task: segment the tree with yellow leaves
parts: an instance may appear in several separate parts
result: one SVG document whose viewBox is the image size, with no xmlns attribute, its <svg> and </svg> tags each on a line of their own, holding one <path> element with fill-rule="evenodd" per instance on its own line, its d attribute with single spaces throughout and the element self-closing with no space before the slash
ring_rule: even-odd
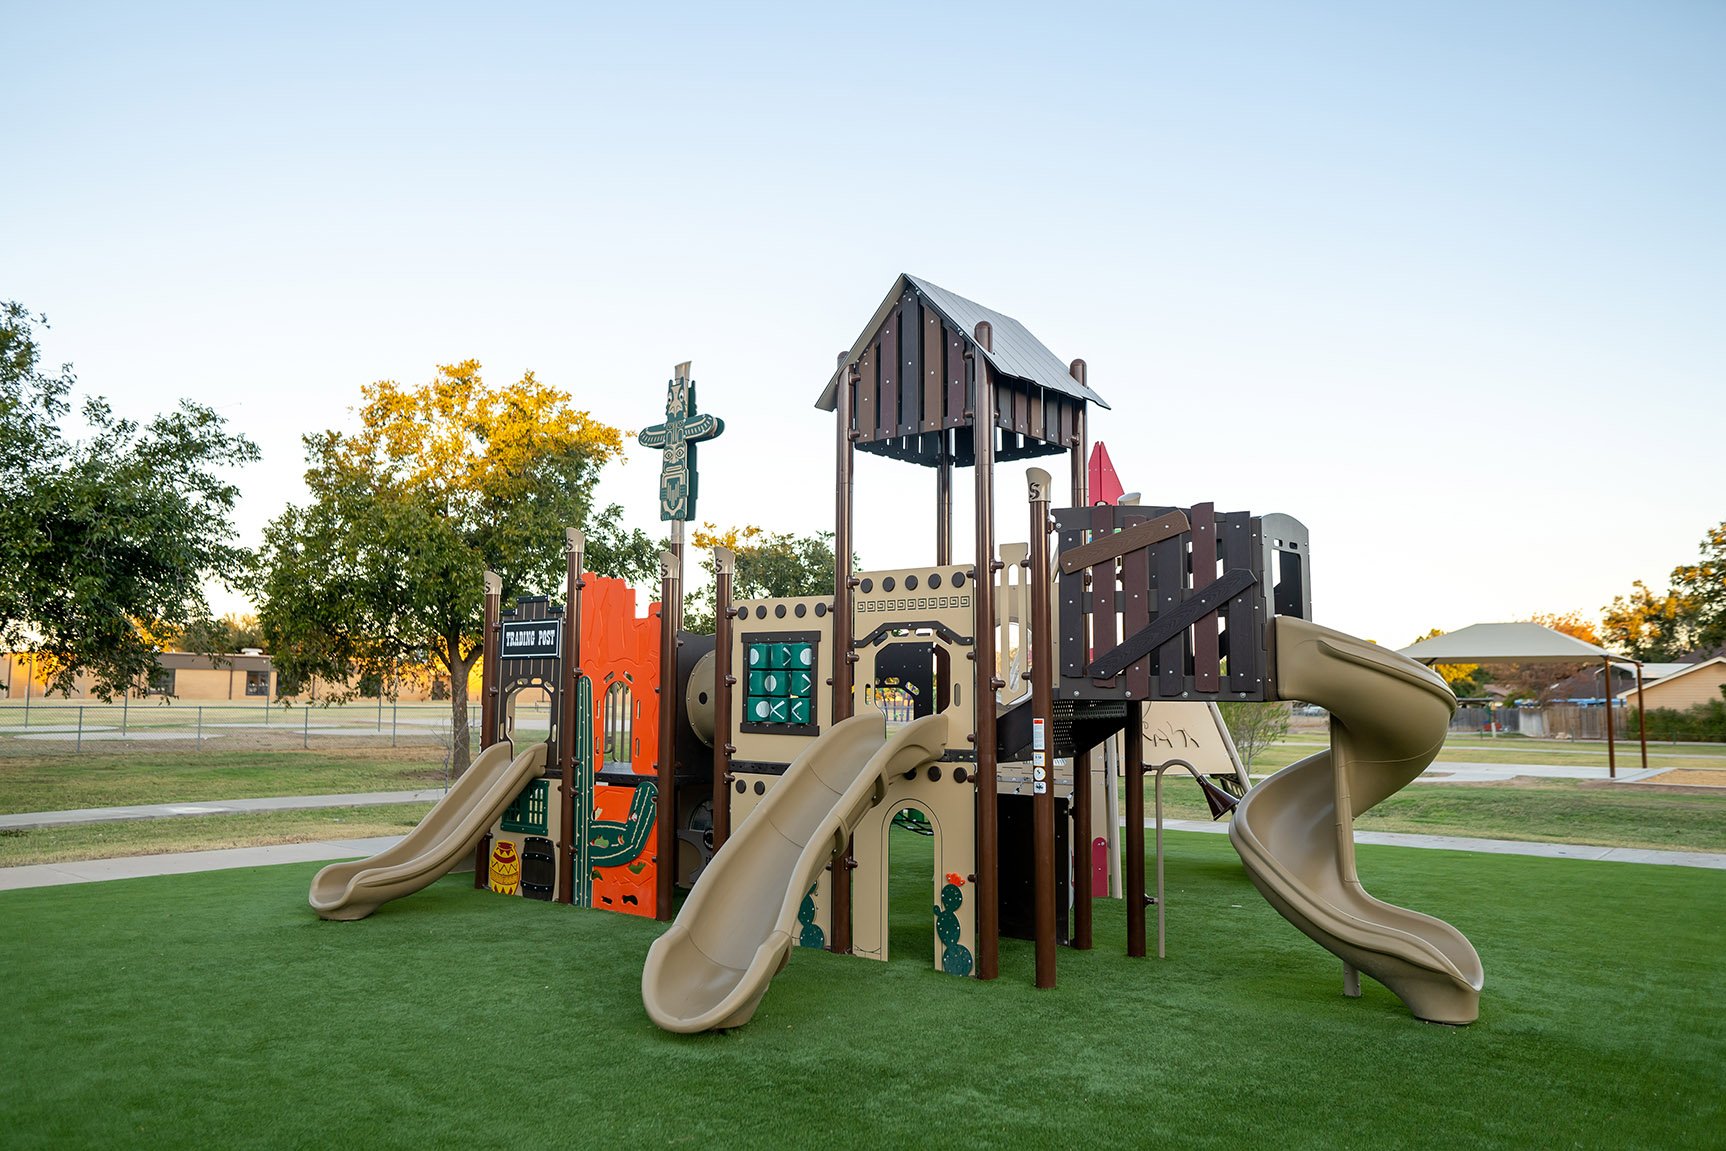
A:
<svg viewBox="0 0 1726 1151">
<path fill-rule="evenodd" d="M 481 652 L 484 570 L 502 575 L 506 604 L 519 594 L 556 594 L 561 587 L 566 525 L 586 531 L 588 569 L 639 581 L 655 571 L 656 548 L 645 532 L 624 532 L 616 505 L 595 512 L 590 495 L 602 466 L 622 454 L 622 432 L 573 407 L 569 395 L 527 373 L 512 386 L 487 386 L 476 360 L 441 366 L 431 382 L 414 388 L 383 380 L 364 387 L 357 433 L 332 431 L 305 437 L 311 503 L 289 508 L 266 528 L 256 587 L 263 631 L 287 690 L 314 675 L 335 683 L 396 683 L 403 668 L 432 662 L 449 674 L 455 770 L 464 771 L 470 759 L 467 715 L 470 673 Z"/>
</svg>

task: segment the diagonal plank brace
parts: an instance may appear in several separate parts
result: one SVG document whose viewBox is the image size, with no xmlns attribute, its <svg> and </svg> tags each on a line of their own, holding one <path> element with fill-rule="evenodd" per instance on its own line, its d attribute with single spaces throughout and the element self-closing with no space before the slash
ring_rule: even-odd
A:
<svg viewBox="0 0 1726 1151">
<path fill-rule="evenodd" d="M 1190 524 L 1184 511 L 1175 511 L 1157 519 L 1135 525 L 1118 532 L 1102 536 L 1089 543 L 1063 552 L 1060 557 L 1060 570 L 1065 574 L 1071 574 L 1083 568 L 1120 557 L 1178 535 L 1188 530 Z"/>
<path fill-rule="evenodd" d="M 1257 584 L 1257 577 L 1247 568 L 1229 570 L 1218 580 L 1172 608 L 1159 614 L 1152 622 L 1093 663 L 1087 673 L 1093 679 L 1111 679 L 1164 644 L 1174 639 L 1203 617 L 1216 611 L 1230 600 Z"/>
</svg>

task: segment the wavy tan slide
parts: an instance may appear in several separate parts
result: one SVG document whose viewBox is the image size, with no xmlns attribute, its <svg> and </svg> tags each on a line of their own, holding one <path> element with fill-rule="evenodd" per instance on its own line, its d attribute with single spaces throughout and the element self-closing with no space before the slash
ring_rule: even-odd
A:
<svg viewBox="0 0 1726 1151">
<path fill-rule="evenodd" d="M 419 891 L 447 873 L 456 863 L 471 853 L 483 835 L 529 782 L 543 772 L 547 746 L 539 741 L 512 758 L 512 745 L 504 740 L 485 749 L 419 824 L 403 840 L 368 859 L 335 864 L 322 869 L 312 881 L 308 903 L 323 919 L 348 921 L 365 918 L 385 902 Z"/>
<path fill-rule="evenodd" d="M 1395 993 L 1419 1019 L 1464 1025 L 1477 1019 L 1484 969 L 1468 938 L 1442 920 L 1379 901 L 1365 891 L 1356 873 L 1352 820 L 1411 782 L 1438 754 L 1457 703 L 1440 676 L 1411 660 L 1344 634 L 1292 617 L 1277 617 L 1272 625 L 1279 696 L 1324 705 L 1331 713 L 1331 749 L 1299 761 L 1253 788 L 1235 810 L 1229 835 L 1255 885 L 1281 915 L 1344 962 L 1347 993 L 1358 994 L 1357 972 L 1365 972 Z"/>
<path fill-rule="evenodd" d="M 938 761 L 946 747 L 947 721 L 941 714 L 918 720 L 888 736 L 880 712 L 866 711 L 832 726 L 799 755 L 776 785 L 713 858 L 669 930 L 651 945 L 642 974 L 642 1000 L 653 1023 L 667 1031 L 689 1033 L 741 1026 L 753 1016 L 773 977 L 787 965 L 796 936 L 798 908 L 837 848 L 842 848 L 864 813 L 884 798 L 889 777 Z"/>
</svg>

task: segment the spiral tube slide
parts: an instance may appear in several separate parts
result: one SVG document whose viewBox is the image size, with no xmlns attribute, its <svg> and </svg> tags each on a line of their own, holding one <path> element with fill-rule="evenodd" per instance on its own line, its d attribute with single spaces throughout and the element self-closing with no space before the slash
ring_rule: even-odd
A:
<svg viewBox="0 0 1726 1151">
<path fill-rule="evenodd" d="M 1448 1024 L 1468 1024 L 1477 1018 L 1484 969 L 1468 938 L 1443 920 L 1382 902 L 1367 893 L 1356 874 L 1353 819 L 1413 781 L 1438 754 L 1457 703 L 1441 677 L 1411 660 L 1338 632 L 1292 617 L 1277 617 L 1271 625 L 1279 697 L 1316 703 L 1331 712 L 1331 748 L 1291 765 L 1251 789 L 1235 811 L 1229 835 L 1253 883 L 1276 910 L 1309 937 L 1343 960 L 1346 973 L 1365 972 L 1395 993 L 1419 1019 Z"/>
</svg>

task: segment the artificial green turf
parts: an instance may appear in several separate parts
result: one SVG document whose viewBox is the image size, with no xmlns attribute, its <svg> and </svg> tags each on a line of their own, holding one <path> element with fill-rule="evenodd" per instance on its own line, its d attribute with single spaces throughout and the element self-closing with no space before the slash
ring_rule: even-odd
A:
<svg viewBox="0 0 1726 1151">
<path fill-rule="evenodd" d="M 294 866 L 0 894 L 0 949 L 9 1023 L 0 1033 L 0 1141 L 9 1146 L 370 1147 L 756 1146 L 1061 1146 L 1173 1144 L 1193 1147 L 1720 1146 L 1726 1078 L 1726 874 L 1692 869 L 1360 847 L 1360 869 L 1376 895 L 1448 918 L 1476 941 L 1488 975 L 1480 1023 L 1462 1030 L 1417 1023 L 1387 991 L 1365 979 L 1361 1000 L 1341 997 L 1339 964 L 1277 917 L 1250 886 L 1227 843 L 1216 836 L 1169 835 L 1169 959 L 1124 959 L 1122 904 L 1100 903 L 1097 951 L 1060 954 L 1060 988 L 1036 992 L 1029 944 L 1007 942 L 998 983 L 941 976 L 928 968 L 928 841 L 894 833 L 894 963 L 798 951 L 749 1026 L 724 1035 L 674 1036 L 653 1029 L 638 1002 L 641 958 L 661 927 L 651 921 L 490 896 L 454 876 L 357 924 L 318 922 L 303 902 L 312 867 Z"/>
</svg>

